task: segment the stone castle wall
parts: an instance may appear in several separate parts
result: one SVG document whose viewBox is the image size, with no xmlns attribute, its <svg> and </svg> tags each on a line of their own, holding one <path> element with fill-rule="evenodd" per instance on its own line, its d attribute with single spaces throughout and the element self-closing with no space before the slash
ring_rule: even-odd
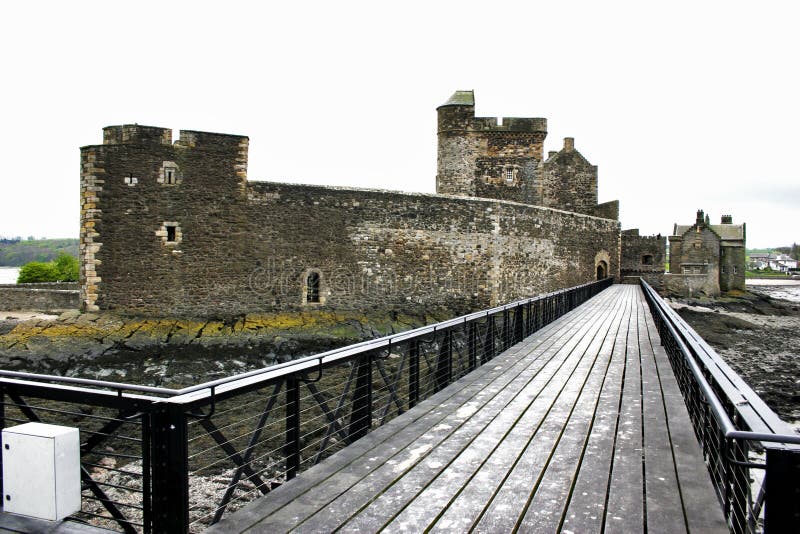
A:
<svg viewBox="0 0 800 534">
<path fill-rule="evenodd" d="M 638 230 L 626 230 L 621 233 L 621 251 L 620 268 L 623 276 L 634 276 L 640 273 L 665 273 L 667 237 L 663 236 L 640 236 Z"/>
<path fill-rule="evenodd" d="M 618 221 L 506 201 L 247 181 L 247 137 L 184 131 L 173 145 L 169 129 L 136 126 L 108 127 L 104 133 L 105 144 L 82 148 L 81 299 L 85 310 L 103 309 L 158 315 L 226 317 L 249 313 L 314 309 L 417 312 L 437 307 L 460 313 L 595 279 L 597 257 L 609 258 L 608 274 L 619 275 L 619 225 Z M 318 276 L 318 298 L 310 300 L 308 280 Z"/>
<path fill-rule="evenodd" d="M 72 309 L 76 309 L 80 306 L 78 285 L 74 283 L 58 283 L 18 284 L 8 284 L 0 285 L 0 310 L 7 311 L 52 311 Z"/>
</svg>

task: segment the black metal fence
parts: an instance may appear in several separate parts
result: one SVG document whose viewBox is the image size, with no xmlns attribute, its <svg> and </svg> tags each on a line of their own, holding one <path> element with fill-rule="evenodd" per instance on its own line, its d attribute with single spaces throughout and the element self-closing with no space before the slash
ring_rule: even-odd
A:
<svg viewBox="0 0 800 534">
<path fill-rule="evenodd" d="M 797 531 L 800 520 L 800 437 L 767 406 L 763 401 L 720 357 L 645 281 L 640 281 L 680 387 L 714 485 L 720 499 L 731 533 L 767 532 L 772 533 Z"/>
<path fill-rule="evenodd" d="M 250 501 L 261 496 L 422 401 L 608 287 L 614 279 L 608 278 L 409 331 L 246 373 L 177 390 L 5 371 L 0 371 L 2 398 L 0 424 L 4 427 L 34 421 L 78 427 L 81 432 L 82 511 L 71 519 L 125 532 L 199 532 Z"/>
</svg>

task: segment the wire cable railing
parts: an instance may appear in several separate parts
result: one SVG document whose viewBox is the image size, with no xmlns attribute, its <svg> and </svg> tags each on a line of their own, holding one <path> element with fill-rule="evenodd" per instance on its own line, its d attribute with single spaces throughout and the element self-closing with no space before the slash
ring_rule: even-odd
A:
<svg viewBox="0 0 800 534">
<path fill-rule="evenodd" d="M 81 435 L 82 510 L 70 519 L 124 532 L 198 532 L 327 458 L 422 402 L 441 393 L 447 386 L 613 284 L 611 278 L 512 303 L 416 329 L 180 389 L 172 389 L 0 370 L 2 397 L 0 421 L 4 427 L 35 420 L 80 428 Z"/>
<path fill-rule="evenodd" d="M 722 359 L 645 281 L 641 280 L 641 285 L 682 393 L 693 426 L 730 529 L 734 533 L 787 532 L 796 530 L 800 515 L 800 437 L 766 405 L 763 401 Z"/>
</svg>

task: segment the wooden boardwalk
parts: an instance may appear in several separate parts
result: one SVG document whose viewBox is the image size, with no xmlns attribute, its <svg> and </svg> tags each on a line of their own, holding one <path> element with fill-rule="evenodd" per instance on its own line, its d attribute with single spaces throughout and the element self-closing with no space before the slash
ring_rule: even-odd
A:
<svg viewBox="0 0 800 534">
<path fill-rule="evenodd" d="M 385 531 L 507 532 L 701 532 L 727 532 L 718 500 L 712 487 L 677 386 L 639 286 L 617 284 L 401 416 L 219 523 L 205 532 L 365 532 Z"/>
</svg>

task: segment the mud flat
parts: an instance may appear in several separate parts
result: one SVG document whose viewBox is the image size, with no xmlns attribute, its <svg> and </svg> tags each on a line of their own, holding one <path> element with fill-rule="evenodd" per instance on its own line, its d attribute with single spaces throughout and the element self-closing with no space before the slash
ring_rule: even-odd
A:
<svg viewBox="0 0 800 534">
<path fill-rule="evenodd" d="M 763 399 L 782 418 L 800 431 L 800 280 L 758 280 L 753 283 L 748 279 L 747 292 L 719 299 L 702 299 L 672 300 L 671 304 L 678 312 Z"/>
</svg>

